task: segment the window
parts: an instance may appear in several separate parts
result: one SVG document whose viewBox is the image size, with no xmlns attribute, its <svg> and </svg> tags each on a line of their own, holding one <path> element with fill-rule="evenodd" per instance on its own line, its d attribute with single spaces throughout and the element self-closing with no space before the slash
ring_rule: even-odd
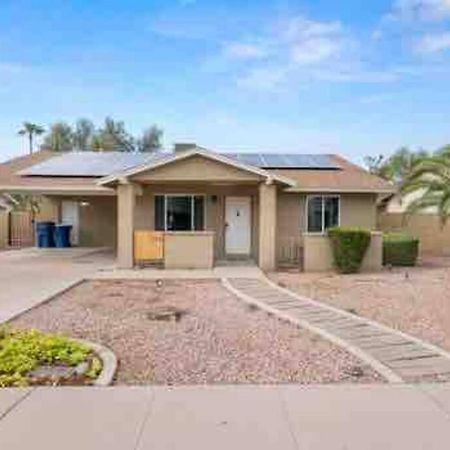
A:
<svg viewBox="0 0 450 450">
<path fill-rule="evenodd" d="M 322 233 L 331 227 L 338 226 L 340 221 L 340 200 L 338 196 L 323 196 L 320 195 L 316 196 L 309 196 L 307 199 L 307 232 L 313 232 Z"/>
<path fill-rule="evenodd" d="M 205 197 L 201 195 L 155 195 L 155 229 L 159 231 L 199 231 L 204 230 L 205 224 Z"/>
</svg>

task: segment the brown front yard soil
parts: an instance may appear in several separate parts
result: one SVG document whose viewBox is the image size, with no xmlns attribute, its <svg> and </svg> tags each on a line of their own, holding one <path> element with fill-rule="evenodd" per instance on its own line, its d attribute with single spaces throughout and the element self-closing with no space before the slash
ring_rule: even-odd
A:
<svg viewBox="0 0 450 450">
<path fill-rule="evenodd" d="M 273 280 L 301 295 L 324 302 L 356 314 L 378 321 L 391 327 L 410 334 L 450 351 L 450 258 L 426 258 L 419 267 L 385 269 L 379 273 L 369 274 L 339 275 L 331 273 L 323 274 L 312 274 L 288 272 L 282 272 L 272 276 Z"/>
<path fill-rule="evenodd" d="M 44 331 L 58 332 L 100 343 L 112 349 L 120 360 L 116 384 L 192 384 L 215 383 L 306 383 L 381 382 L 380 378 L 353 356 L 319 337 L 277 319 L 261 311 L 249 307 L 225 290 L 218 281 L 209 280 L 199 281 L 165 280 L 161 289 L 152 281 L 128 281 L 97 281 L 84 283 L 57 298 L 26 313 L 13 322 L 13 326 L 37 328 Z"/>
</svg>

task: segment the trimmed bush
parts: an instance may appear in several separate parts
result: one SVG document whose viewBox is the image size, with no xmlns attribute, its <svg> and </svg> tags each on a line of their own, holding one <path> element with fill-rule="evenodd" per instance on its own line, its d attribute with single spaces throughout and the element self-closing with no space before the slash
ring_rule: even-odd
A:
<svg viewBox="0 0 450 450">
<path fill-rule="evenodd" d="M 402 266 L 412 266 L 416 265 L 419 249 L 419 239 L 406 233 L 388 233 L 383 236 L 383 265 Z"/>
<path fill-rule="evenodd" d="M 334 264 L 337 270 L 342 273 L 355 273 L 359 271 L 365 254 L 370 243 L 371 235 L 369 230 L 357 228 L 352 228 L 336 227 L 328 230 L 328 235 L 330 239 L 333 252 Z"/>
</svg>

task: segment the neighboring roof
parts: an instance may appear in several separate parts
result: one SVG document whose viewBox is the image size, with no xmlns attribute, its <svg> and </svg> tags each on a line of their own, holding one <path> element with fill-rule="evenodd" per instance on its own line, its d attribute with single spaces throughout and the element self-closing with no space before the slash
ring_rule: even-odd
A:
<svg viewBox="0 0 450 450">
<path fill-rule="evenodd" d="M 19 175 L 20 172 L 35 165 L 60 155 L 47 150 L 42 150 L 29 155 L 21 156 L 0 164 L 0 191 L 15 192 L 54 193 L 79 194 L 113 194 L 114 192 L 110 189 L 101 187 L 96 184 L 96 178 L 76 177 L 39 177 L 23 176 Z"/>
<path fill-rule="evenodd" d="M 329 155 L 341 168 L 341 170 L 294 170 L 290 169 L 282 170 L 268 170 L 277 174 L 282 174 L 296 181 L 296 187 L 288 189 L 289 191 L 302 192 L 348 192 L 363 193 L 367 192 L 382 193 L 390 193 L 395 191 L 395 186 L 387 181 L 377 176 L 372 174 L 360 167 L 337 155 Z"/>
<path fill-rule="evenodd" d="M 358 166 L 337 155 L 325 155 L 331 168 L 311 169 L 302 168 L 264 169 L 239 161 L 241 154 L 222 154 L 198 148 L 177 154 L 161 154 L 155 155 L 115 152 L 74 152 L 59 154 L 45 150 L 11 160 L 0 165 L 0 191 L 15 192 L 28 191 L 46 193 L 59 193 L 114 194 L 113 190 L 104 186 L 121 177 L 128 176 L 184 158 L 194 154 L 201 154 L 210 158 L 259 175 L 266 178 L 273 178 L 289 186 L 287 190 L 294 192 L 360 192 L 389 193 L 395 191 L 395 187 L 390 183 L 370 173 Z M 119 167 L 118 173 L 108 173 L 101 179 L 109 164 Z M 48 169 L 52 167 L 60 169 L 53 176 Z M 77 164 L 79 169 L 70 171 Z M 32 176 L 19 175 L 36 173 Z M 98 171 L 100 175 L 93 175 Z"/>
<path fill-rule="evenodd" d="M 270 181 L 276 181 L 289 186 L 295 186 L 295 182 L 281 174 L 273 174 L 267 170 L 238 161 L 225 155 L 202 148 L 198 146 L 182 152 L 169 154 L 159 158 L 152 159 L 136 167 L 112 174 L 99 180 L 99 185 L 108 185 L 122 179 L 126 178 L 170 164 L 195 156 L 199 156 L 231 166 L 250 173 L 258 175 Z"/>
</svg>

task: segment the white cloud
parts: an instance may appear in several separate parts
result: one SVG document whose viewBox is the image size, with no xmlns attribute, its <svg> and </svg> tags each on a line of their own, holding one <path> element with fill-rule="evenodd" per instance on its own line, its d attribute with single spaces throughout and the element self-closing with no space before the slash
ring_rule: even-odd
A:
<svg viewBox="0 0 450 450">
<path fill-rule="evenodd" d="M 286 82 L 288 73 L 285 69 L 272 67 L 259 67 L 251 70 L 244 75 L 238 78 L 236 82 L 238 87 L 250 90 L 259 91 L 278 91 L 282 85 Z"/>
<path fill-rule="evenodd" d="M 450 32 L 442 32 L 444 33 L 429 34 L 425 35 L 418 41 L 416 45 L 416 49 L 419 53 L 428 54 L 432 54 L 441 52 L 450 49 Z"/>
<path fill-rule="evenodd" d="M 423 60 L 420 65 L 408 59 L 399 59 L 400 65 L 390 59 L 380 58 L 378 42 L 368 41 L 366 48 L 362 39 L 338 21 L 315 21 L 303 16 L 297 16 L 275 23 L 268 31 L 248 36 L 222 45 L 222 50 L 216 58 L 214 67 L 219 67 L 222 73 L 230 73 L 237 86 L 242 89 L 272 92 L 287 92 L 293 89 L 305 88 L 313 83 L 355 83 L 378 84 L 394 83 L 406 77 L 422 77 L 436 69 L 436 65 L 424 64 Z M 423 40 L 415 44 L 424 52 L 437 52 L 450 46 L 450 33 L 440 36 L 427 34 Z M 403 43 L 411 43 L 414 37 L 410 35 Z"/>
<path fill-rule="evenodd" d="M 302 84 L 313 81 L 345 81 L 349 78 L 371 78 L 368 74 L 361 75 L 360 71 L 355 75 L 349 67 L 354 67 L 355 50 L 358 45 L 339 21 L 315 21 L 300 15 L 278 23 L 274 28 L 271 35 L 260 37 L 262 41 L 266 43 L 266 66 L 249 67 L 247 71 L 238 78 L 238 86 L 247 88 L 272 91 L 279 90 L 283 87 Z M 347 69 L 339 71 L 343 66 Z"/>
<path fill-rule="evenodd" d="M 339 34 L 344 30 L 341 23 L 336 21 L 328 22 L 313 21 L 302 16 L 298 16 L 291 19 L 286 23 L 281 24 L 282 30 L 282 35 L 288 40 L 295 41 L 299 39 L 305 40 L 304 39 L 322 36 L 327 36 Z"/>
<path fill-rule="evenodd" d="M 301 65 L 309 65 L 318 64 L 328 60 L 338 55 L 342 49 L 342 43 L 329 38 L 317 38 L 309 39 L 296 43 L 291 50 L 291 56 L 292 62 Z"/>
<path fill-rule="evenodd" d="M 411 22 L 422 21 L 439 21 L 450 17 L 450 0 L 396 0 L 390 13 L 386 17 L 387 20 Z"/>
<path fill-rule="evenodd" d="M 279 37 L 281 43 L 287 46 L 289 56 L 292 63 L 302 65 L 316 65 L 327 61 L 337 56 L 345 50 L 346 44 L 345 34 L 341 23 L 336 21 L 330 22 L 325 22 L 315 21 L 299 16 L 291 19 L 286 23 L 282 24 L 282 30 Z"/>
<path fill-rule="evenodd" d="M 268 51 L 263 45 L 246 43 L 240 42 L 233 42 L 224 45 L 223 50 L 223 54 L 226 58 L 235 59 L 259 59 L 263 58 L 268 55 Z"/>
</svg>

